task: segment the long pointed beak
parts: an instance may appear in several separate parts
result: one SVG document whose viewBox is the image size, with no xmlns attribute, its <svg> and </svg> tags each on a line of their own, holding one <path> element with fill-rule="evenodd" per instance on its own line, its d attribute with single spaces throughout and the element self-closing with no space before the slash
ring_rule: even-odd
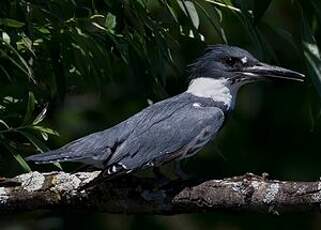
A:
<svg viewBox="0 0 321 230">
<path fill-rule="evenodd" d="M 257 65 L 249 67 L 247 67 L 242 70 L 242 74 L 243 74 L 250 77 L 256 77 L 258 80 L 260 77 L 275 78 L 293 80 L 297 81 L 302 82 L 304 81 L 305 75 L 298 72 L 294 71 L 284 68 L 276 66 L 274 66 L 264 63 L 258 63 Z"/>
</svg>

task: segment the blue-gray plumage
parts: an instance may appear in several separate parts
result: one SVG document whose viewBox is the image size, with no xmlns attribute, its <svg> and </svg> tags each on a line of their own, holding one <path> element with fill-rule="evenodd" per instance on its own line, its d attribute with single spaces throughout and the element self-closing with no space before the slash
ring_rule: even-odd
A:
<svg viewBox="0 0 321 230">
<path fill-rule="evenodd" d="M 158 166 L 167 161 L 190 155 L 198 150 L 210 140 L 217 132 L 224 120 L 224 111 L 226 111 L 226 107 L 217 103 L 210 99 L 197 97 L 185 92 L 181 94 L 163 101 L 154 104 L 145 109 L 121 123 L 109 129 L 86 136 L 70 143 L 59 149 L 42 154 L 34 155 L 28 158 L 38 163 L 46 163 L 71 160 L 81 162 L 92 165 L 99 168 L 106 168 L 111 174 L 121 173 L 112 169 L 113 166 L 122 167 L 120 172 L 130 171 L 148 166 Z M 189 146 L 188 144 L 194 141 L 197 146 Z"/>
<path fill-rule="evenodd" d="M 95 181 L 111 178 L 149 167 L 157 167 L 167 162 L 192 156 L 217 135 L 229 111 L 234 107 L 236 94 L 239 88 L 244 84 L 268 77 L 284 78 L 302 81 L 303 75 L 280 67 L 272 66 L 260 62 L 246 51 L 239 48 L 222 45 L 210 46 L 205 52 L 190 68 L 191 81 L 186 92 L 154 104 L 115 126 L 106 130 L 89 135 L 72 142 L 59 149 L 40 154 L 30 156 L 26 159 L 39 163 L 48 163 L 64 161 L 80 162 L 103 169 L 101 174 Z"/>
</svg>

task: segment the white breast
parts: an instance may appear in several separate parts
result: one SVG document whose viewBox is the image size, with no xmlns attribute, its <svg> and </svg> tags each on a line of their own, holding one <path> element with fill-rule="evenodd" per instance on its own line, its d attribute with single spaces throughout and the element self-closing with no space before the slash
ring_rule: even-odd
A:
<svg viewBox="0 0 321 230">
<path fill-rule="evenodd" d="M 229 87 L 229 84 L 226 79 L 201 78 L 197 78 L 192 80 L 186 92 L 190 93 L 196 96 L 201 97 L 211 98 L 215 101 L 221 102 L 229 108 L 234 104 L 234 98 Z"/>
</svg>

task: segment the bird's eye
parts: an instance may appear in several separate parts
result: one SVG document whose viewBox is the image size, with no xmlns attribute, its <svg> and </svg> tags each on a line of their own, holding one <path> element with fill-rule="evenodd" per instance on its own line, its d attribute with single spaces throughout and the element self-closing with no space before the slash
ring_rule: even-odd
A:
<svg viewBox="0 0 321 230">
<path fill-rule="evenodd" d="M 229 66 L 233 66 L 238 63 L 240 63 L 240 60 L 237 58 L 232 57 L 228 57 L 225 59 L 225 63 L 229 65 Z"/>
</svg>

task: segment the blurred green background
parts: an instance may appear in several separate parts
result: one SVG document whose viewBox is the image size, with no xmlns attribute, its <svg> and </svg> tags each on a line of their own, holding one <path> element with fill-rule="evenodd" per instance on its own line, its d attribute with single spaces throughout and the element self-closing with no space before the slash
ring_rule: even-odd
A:
<svg viewBox="0 0 321 230">
<path fill-rule="evenodd" d="M 72 140 L 95 131 L 104 129 L 116 124 L 144 108 L 149 104 L 179 93 L 186 89 L 188 72 L 184 70 L 202 51 L 209 44 L 225 43 L 239 46 L 248 50 L 262 61 L 286 67 L 307 74 L 307 81 L 302 84 L 282 81 L 264 82 L 246 86 L 240 91 L 236 108 L 230 120 L 213 143 L 192 159 L 184 161 L 184 170 L 198 177 L 220 178 L 252 172 L 258 174 L 268 172 L 272 178 L 287 180 L 318 180 L 321 175 L 320 165 L 321 109 L 320 99 L 321 91 L 321 0 L 228 0 L 224 1 L 206 0 L 90 0 L 0 0 L 0 175 L 8 177 L 32 170 L 56 170 L 60 167 L 67 171 L 74 170 L 76 166 L 68 164 L 44 166 L 30 165 L 23 160 L 25 156 L 59 147 Z M 129 216 L 79 212 L 67 213 L 61 210 L 53 212 L 43 211 L 0 217 L 0 228 L 6 230 L 19 229 L 150 229 L 220 229 L 224 230 L 285 228 L 300 229 L 321 229 L 321 216 L 317 214 L 287 214 L 278 217 L 264 214 L 219 212 L 208 214 L 180 215 L 170 217 L 152 216 Z"/>
</svg>

